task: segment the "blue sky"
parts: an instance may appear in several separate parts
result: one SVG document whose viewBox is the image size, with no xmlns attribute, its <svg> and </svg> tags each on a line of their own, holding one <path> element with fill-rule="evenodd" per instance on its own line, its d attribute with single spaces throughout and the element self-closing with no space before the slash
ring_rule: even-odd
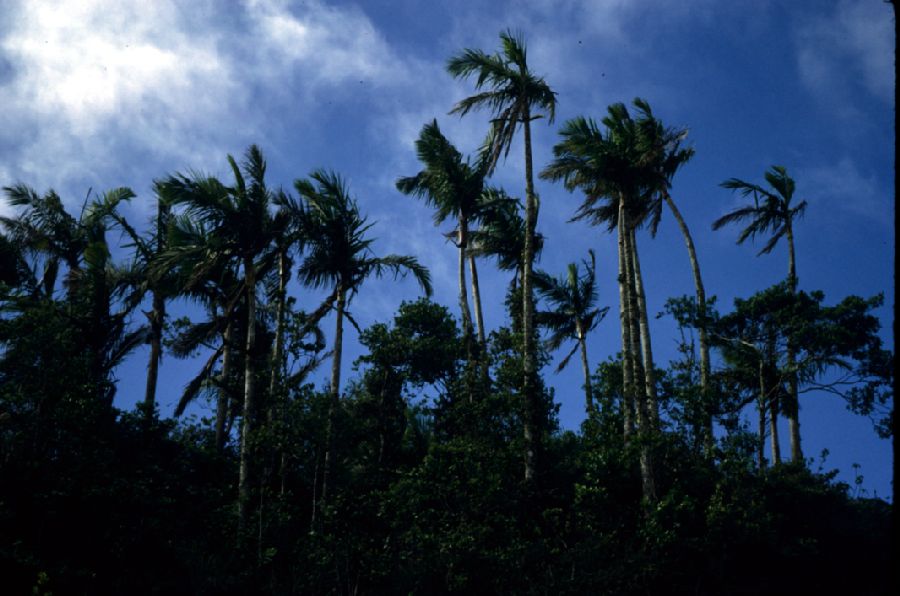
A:
<svg viewBox="0 0 900 596">
<path fill-rule="evenodd" d="M 125 211 L 134 222 L 148 219 L 152 205 L 151 180 L 175 171 L 198 170 L 228 177 L 225 153 L 240 155 L 250 143 L 259 143 L 269 161 L 269 184 L 289 186 L 319 166 L 340 171 L 375 224 L 376 252 L 415 254 L 433 271 L 437 300 L 456 312 L 455 254 L 434 226 L 428 208 L 393 189 L 395 179 L 418 171 L 413 144 L 422 125 L 433 117 L 464 154 L 475 150 L 486 129 L 487 115 L 447 116 L 454 103 L 472 92 L 471 83 L 455 81 L 443 70 L 446 58 L 466 47 L 495 51 L 501 29 L 520 29 L 527 38 L 530 66 L 558 92 L 557 122 L 537 121 L 534 132 L 536 167 L 548 163 L 559 125 L 577 114 L 601 118 L 609 104 L 643 96 L 666 124 L 688 128 L 696 156 L 674 179 L 673 194 L 693 232 L 708 294 L 716 295 L 721 309 L 784 278 L 787 266 L 786 247 L 756 258 L 760 246 L 735 246 L 736 229 L 711 232 L 710 223 L 740 202 L 718 184 L 730 176 L 758 182 L 771 164 L 785 165 L 797 182 L 797 197 L 809 201 L 806 217 L 795 226 L 800 287 L 823 290 L 830 304 L 849 294 L 885 294 L 886 306 L 879 310 L 888 342 L 893 301 L 893 14 L 882 0 L 804 1 L 525 0 L 487 3 L 463 1 L 282 2 L 277 0 L 162 2 L 79 0 L 62 9 L 53 2 L 6 0 L 0 24 L 0 184 L 24 182 L 41 191 L 53 187 L 77 210 L 87 191 L 129 185 L 139 196 Z M 861 464 L 867 490 L 886 497 L 890 491 L 890 444 L 876 438 L 868 421 L 848 414 L 837 397 L 804 395 L 800 419 L 807 457 L 829 448 L 826 468 L 839 467 L 852 480 L 851 463 Z M 614 238 L 583 223 L 567 224 L 581 198 L 539 180 L 542 209 L 538 228 L 548 238 L 540 266 L 554 274 L 596 249 L 601 304 L 617 307 Z M 639 237 L 650 312 L 661 310 L 666 298 L 694 291 L 685 250 L 674 221 L 666 214 L 657 238 Z M 401 300 L 417 296 L 413 282 L 372 281 L 354 302 L 353 313 L 362 325 L 389 320 Z M 578 366 L 545 375 L 555 388 L 564 427 L 576 428 L 583 406 Z M 163 413 L 169 412 L 195 364 L 167 359 L 163 363 L 160 397 Z M 119 405 L 126 406 L 141 397 L 146 353 L 140 352 L 120 372 Z M 613 315 L 599 326 L 588 343 L 592 365 L 618 351 L 617 321 Z M 522 148 L 517 143 L 493 180 L 515 196 L 524 194 Z M 669 320 L 651 320 L 655 351 L 660 364 L 675 356 L 675 328 Z M 484 263 L 481 269 L 485 305 L 501 305 L 508 277 Z M 359 351 L 351 328 L 344 360 L 345 380 Z M 502 308 L 487 306 L 485 321 L 492 329 L 504 323 Z M 319 296 L 294 287 L 301 304 L 310 307 Z"/>
</svg>

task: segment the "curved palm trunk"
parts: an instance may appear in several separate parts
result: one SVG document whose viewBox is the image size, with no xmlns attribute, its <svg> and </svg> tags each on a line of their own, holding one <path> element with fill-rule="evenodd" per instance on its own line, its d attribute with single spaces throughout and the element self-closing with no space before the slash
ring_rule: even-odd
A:
<svg viewBox="0 0 900 596">
<path fill-rule="evenodd" d="M 788 419 L 788 423 L 790 439 L 791 459 L 795 464 L 804 462 L 801 445 L 799 415 L 799 401 L 798 378 L 796 370 L 796 351 L 793 341 L 789 341 L 787 348 L 787 364 L 789 371 L 788 377 L 789 391 L 789 396 L 786 415 Z M 797 289 L 797 277 L 792 227 L 788 221 L 786 228 L 786 234 L 789 252 L 789 267 L 788 280 L 791 293 L 796 294 Z"/>
<path fill-rule="evenodd" d="M 165 300 L 160 292 L 154 291 L 152 301 L 152 310 L 148 317 L 150 324 L 150 343 L 151 347 L 144 402 L 147 416 L 152 417 L 154 411 L 157 386 L 159 365 L 161 357 L 161 345 L 163 325 L 165 314 Z"/>
<path fill-rule="evenodd" d="M 324 459 L 321 498 L 322 504 L 327 504 L 329 481 L 333 465 L 335 441 L 334 434 L 335 417 L 339 406 L 340 390 L 340 381 L 342 346 L 342 329 L 345 304 L 345 291 L 342 284 L 338 289 L 336 304 L 336 314 L 334 348 L 331 377 L 330 398 L 326 430 L 326 450 Z"/>
<path fill-rule="evenodd" d="M 698 328 L 698 335 L 700 350 L 700 386 L 705 410 L 711 401 L 710 390 L 710 353 L 706 319 L 706 297 L 698 260 L 691 234 L 683 218 L 669 194 L 665 192 L 663 196 L 681 230 L 688 252 L 692 272 L 694 279 L 698 312 L 700 319 L 700 324 Z M 706 413 L 704 421 L 705 426 L 703 430 L 705 446 L 708 451 L 712 447 L 713 437 L 712 413 Z"/>
<path fill-rule="evenodd" d="M 221 453 L 224 447 L 227 436 L 226 427 L 228 416 L 228 408 L 231 394 L 228 385 L 231 372 L 231 362 L 233 325 L 229 317 L 223 335 L 222 367 L 219 382 L 219 387 L 217 399 L 217 403 L 215 439 L 217 451 Z"/>
<path fill-rule="evenodd" d="M 537 202 L 534 192 L 530 121 L 530 114 L 526 108 L 522 121 L 524 138 L 526 187 L 525 218 L 525 229 L 522 288 L 523 292 L 523 319 L 522 323 L 523 341 L 523 387 L 524 409 L 523 431 L 525 442 L 525 480 L 529 482 L 535 480 L 541 440 L 538 425 L 538 405 L 534 327 L 533 277 L 534 239 L 537 214 Z"/>
<path fill-rule="evenodd" d="M 658 399 L 654 364 L 644 288 L 641 271 L 635 232 L 633 227 L 630 232 L 631 248 L 631 255 L 633 262 L 633 268 L 637 310 L 637 316 L 639 324 L 640 339 L 644 368 L 647 409 L 649 417 L 650 430 L 655 432 L 659 426 Z"/>
<path fill-rule="evenodd" d="M 584 384 L 586 404 L 586 412 L 589 416 L 594 409 L 590 371 L 588 361 L 585 335 L 584 328 L 581 321 L 577 319 L 576 324 L 577 339 L 579 343 L 582 367 L 585 381 Z"/>
<path fill-rule="evenodd" d="M 617 221 L 618 278 L 622 351 L 622 363 L 623 381 L 622 406 L 624 422 L 623 431 L 624 442 L 627 446 L 634 431 L 634 422 L 632 414 L 635 408 L 634 397 L 630 315 L 628 310 L 627 269 L 626 264 L 625 221 L 624 202 L 620 199 Z"/>
<path fill-rule="evenodd" d="M 252 452 L 251 443 L 253 420 L 255 412 L 255 382 L 254 351 L 256 340 L 256 274 L 255 265 L 250 258 L 244 260 L 247 309 L 247 331 L 245 349 L 244 398 L 242 418 L 239 481 L 239 491 L 238 510 L 239 524 L 243 524 L 250 495 L 250 481 Z"/>
</svg>

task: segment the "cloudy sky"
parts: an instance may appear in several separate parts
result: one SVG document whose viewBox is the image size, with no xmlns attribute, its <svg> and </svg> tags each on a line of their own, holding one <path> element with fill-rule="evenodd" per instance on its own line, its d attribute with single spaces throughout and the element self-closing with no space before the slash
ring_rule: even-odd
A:
<svg viewBox="0 0 900 596">
<path fill-rule="evenodd" d="M 176 171 L 197 170 L 227 177 L 226 154 L 240 155 L 252 142 L 261 146 L 268 160 L 270 185 L 287 187 L 319 166 L 343 173 L 364 210 L 375 220 L 376 251 L 415 254 L 433 271 L 437 300 L 455 310 L 455 256 L 424 206 L 394 190 L 395 179 L 418 171 L 413 144 L 423 123 L 433 118 L 464 153 L 473 152 L 486 131 L 487 115 L 447 116 L 454 103 L 474 91 L 470 83 L 453 80 L 444 69 L 446 59 L 463 48 L 497 49 L 499 32 L 510 27 L 526 34 L 529 64 L 558 94 L 557 122 L 537 121 L 534 132 L 536 165 L 548 163 L 560 123 L 579 114 L 601 118 L 609 104 L 645 97 L 665 124 L 688 128 L 696 156 L 674 180 L 673 194 L 693 232 L 708 293 L 716 295 L 721 309 L 785 277 L 786 247 L 756 258 L 759 246 L 735 246 L 736 229 L 711 233 L 710 223 L 740 202 L 718 184 L 730 176 L 758 182 L 771 164 L 784 165 L 797 182 L 797 196 L 810 202 L 806 217 L 796 225 L 798 270 L 802 288 L 824 290 L 829 304 L 851 293 L 868 296 L 884 291 L 887 305 L 880 310 L 888 342 L 893 292 L 893 14 L 882 0 L 733 1 L 697 0 L 520 0 L 513 2 L 382 0 L 347 2 L 257 0 L 168 2 L 3 0 L 0 27 L 0 184 L 24 182 L 41 191 L 53 187 L 77 210 L 87 192 L 129 185 L 139 196 L 125 212 L 134 221 L 145 221 L 152 209 L 151 180 Z M 837 397 L 804 395 L 801 416 L 807 457 L 829 447 L 825 468 L 838 467 L 852 480 L 851 464 L 861 463 L 867 489 L 887 497 L 890 485 L 890 445 L 874 436 L 868 421 L 848 415 Z M 543 206 L 538 229 L 548 238 L 541 266 L 554 274 L 596 249 L 601 303 L 616 307 L 614 238 L 584 224 L 567 223 L 581 199 L 557 186 L 537 182 Z M 657 238 L 639 238 L 650 311 L 658 312 L 667 298 L 693 292 L 686 254 L 676 226 L 667 213 Z M 412 282 L 372 281 L 352 306 L 362 326 L 389 319 L 402 299 L 417 295 Z M 562 424 L 575 429 L 581 417 L 580 373 L 575 365 L 558 376 L 546 371 L 560 403 Z M 163 413 L 169 412 L 194 365 L 166 359 L 160 397 Z M 123 369 L 118 403 L 125 408 L 141 396 L 145 354 L 139 353 Z M 590 337 L 589 354 L 594 363 L 617 352 L 618 325 L 612 316 Z M 493 180 L 516 196 L 524 193 L 521 147 L 517 144 Z M 675 357 L 675 326 L 664 318 L 651 321 L 659 362 Z M 501 304 L 507 279 L 485 263 L 482 269 L 486 305 Z M 502 309 L 488 305 L 485 317 L 489 328 L 505 323 Z M 351 345 L 345 354 L 345 376 L 360 350 Z M 316 298 L 297 288 L 301 304 L 310 305 Z"/>
</svg>

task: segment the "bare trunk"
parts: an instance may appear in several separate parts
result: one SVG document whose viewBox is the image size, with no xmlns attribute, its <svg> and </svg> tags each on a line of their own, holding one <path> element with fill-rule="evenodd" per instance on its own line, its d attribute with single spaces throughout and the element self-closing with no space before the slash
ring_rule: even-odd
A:
<svg viewBox="0 0 900 596">
<path fill-rule="evenodd" d="M 470 309 L 468 302 L 465 271 L 466 257 L 466 247 L 468 239 L 468 224 L 467 217 L 463 214 L 459 216 L 458 229 L 458 294 L 463 330 L 463 341 L 465 346 L 467 369 L 467 398 L 469 403 L 474 402 L 474 375 L 473 371 L 474 361 L 474 333 Z"/>
<path fill-rule="evenodd" d="M 628 310 L 628 301 L 626 256 L 624 202 L 620 201 L 618 215 L 617 246 L 618 250 L 618 265 L 619 309 L 621 330 L 623 383 L 622 396 L 622 405 L 624 422 L 623 431 L 624 442 L 627 446 L 634 431 L 634 421 L 632 415 L 634 408 L 633 370 L 631 346 L 631 328 Z"/>
<path fill-rule="evenodd" d="M 799 395 L 798 378 L 796 368 L 796 353 L 794 342 L 789 339 L 787 349 L 787 356 L 789 395 L 786 411 L 789 429 L 791 454 L 791 460 L 795 463 L 803 463 L 804 460 L 801 445 L 799 414 Z M 797 279 L 793 235 L 792 228 L 788 221 L 786 233 L 789 252 L 789 266 L 788 281 L 791 292 L 796 294 L 798 278 Z"/>
<path fill-rule="evenodd" d="M 706 315 L 706 301 L 705 290 L 700 271 L 699 264 L 691 234 L 680 212 L 667 192 L 663 196 L 678 224 L 684 238 L 688 253 L 695 286 L 699 319 L 698 336 L 700 348 L 700 385 L 704 409 L 710 408 L 711 396 L 710 379 L 711 373 L 709 341 L 708 337 Z M 708 450 L 712 447 L 713 433 L 712 414 L 706 411 L 704 421 L 704 441 Z"/>
<path fill-rule="evenodd" d="M 327 503 L 329 484 L 332 468 L 334 464 L 335 431 L 334 427 L 340 396 L 340 381 L 342 346 L 342 327 L 345 305 L 345 290 L 341 284 L 338 290 L 336 305 L 336 312 L 335 333 L 330 391 L 331 393 L 326 430 L 326 450 L 324 460 L 321 499 L 323 505 Z"/>
<path fill-rule="evenodd" d="M 150 344 L 151 348 L 146 385 L 145 398 L 146 415 L 151 417 L 155 406 L 159 365 L 161 357 L 161 346 L 163 325 L 165 317 L 165 302 L 160 292 L 154 291 L 152 301 L 152 311 L 149 316 L 150 330 Z"/>
<path fill-rule="evenodd" d="M 586 343 L 585 332 L 581 321 L 576 321 L 576 329 L 580 350 L 581 360 L 584 378 L 585 380 L 584 384 L 586 404 L 586 412 L 589 416 L 594 409 L 593 402 L 592 389 L 589 364 L 588 363 Z"/>
<path fill-rule="evenodd" d="M 641 271 L 635 232 L 632 228 L 630 235 L 636 298 L 637 302 L 637 314 L 640 331 L 640 339 L 644 368 L 647 409 L 652 432 L 656 431 L 659 426 L 658 400 L 655 373 L 645 295 Z"/>
<path fill-rule="evenodd" d="M 228 385 L 231 371 L 232 338 L 233 326 L 230 320 L 226 324 L 223 336 L 222 367 L 219 382 L 217 401 L 216 428 L 216 445 L 217 451 L 221 453 L 227 438 L 226 427 L 230 399 L 231 393 Z"/>
<path fill-rule="evenodd" d="M 239 525 L 245 521 L 246 507 L 249 503 L 252 447 L 253 418 L 255 414 L 255 355 L 254 351 L 256 340 L 256 277 L 255 264 L 249 258 L 244 261 L 247 308 L 247 332 L 245 348 L 244 393 L 244 399 L 242 419 L 240 459 L 238 513 Z"/>
<path fill-rule="evenodd" d="M 275 339 L 272 352 L 269 388 L 269 399 L 271 404 L 269 412 L 270 423 L 275 421 L 276 417 L 279 424 L 279 434 L 284 432 L 283 426 L 286 414 L 286 397 L 283 385 L 285 368 L 284 357 L 284 333 L 286 302 L 286 286 L 288 279 L 288 266 L 286 253 L 282 249 L 278 256 L 278 284 Z M 279 474 L 282 494 L 284 491 L 284 477 L 286 466 L 285 455 L 283 447 L 278 447 L 277 459 L 279 463 Z M 279 446 L 283 443 L 278 441 Z"/>
<path fill-rule="evenodd" d="M 778 403 L 777 398 L 773 396 L 768 400 L 770 417 L 769 421 L 772 456 L 774 465 L 779 465 L 781 461 L 780 443 L 777 423 Z"/>
<path fill-rule="evenodd" d="M 759 410 L 757 454 L 759 471 L 763 471 L 765 467 L 764 446 L 765 448 L 765 431 L 767 407 L 767 392 L 765 380 L 765 367 L 763 358 L 760 356 L 758 375 L 759 391 L 758 404 Z"/>
<path fill-rule="evenodd" d="M 620 210 L 624 217 L 625 223 L 624 236 L 627 307 L 628 322 L 631 342 L 630 346 L 632 363 L 632 373 L 634 381 L 634 397 L 638 434 L 640 441 L 639 459 L 644 506 L 657 502 L 655 476 L 651 443 L 653 439 L 655 424 L 649 401 L 649 393 L 645 371 L 646 363 L 642 363 L 640 318 L 640 310 L 636 288 L 637 272 L 634 268 L 635 264 L 633 243 L 634 235 L 625 213 Z M 624 197 L 619 202 L 624 204 Z"/>
<path fill-rule="evenodd" d="M 534 309 L 532 280 L 534 249 L 533 243 L 537 216 L 537 202 L 534 192 L 531 144 L 530 115 L 526 109 L 523 120 L 525 157 L 526 192 L 523 267 L 523 319 L 522 323 L 523 339 L 523 388 L 524 410 L 523 431 L 526 449 L 525 456 L 525 481 L 530 482 L 535 480 L 538 455 L 540 447 L 540 430 L 536 427 L 538 419 L 538 405 L 533 317 Z"/>
<path fill-rule="evenodd" d="M 476 329 L 479 344 L 483 349 L 485 345 L 485 332 L 480 294 L 480 289 L 475 259 L 471 254 L 467 254 L 471 277 L 471 282 Z"/>
</svg>

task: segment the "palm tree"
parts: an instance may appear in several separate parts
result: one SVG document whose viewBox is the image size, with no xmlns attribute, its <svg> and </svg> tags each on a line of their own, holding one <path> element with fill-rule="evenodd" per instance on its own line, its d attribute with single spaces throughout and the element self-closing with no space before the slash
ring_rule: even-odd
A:
<svg viewBox="0 0 900 596">
<path fill-rule="evenodd" d="M 586 219 L 594 225 L 603 225 L 610 231 L 617 230 L 618 264 L 624 395 L 624 434 L 627 442 L 633 430 L 635 421 L 631 414 L 632 407 L 641 436 L 647 437 L 656 432 L 658 421 L 655 375 L 635 231 L 650 213 L 650 198 L 654 179 L 638 124 L 632 118 L 623 104 L 612 104 L 603 122 L 607 131 L 601 130 L 594 120 L 581 117 L 568 121 L 559 132 L 564 139 L 554 147 L 554 159 L 540 175 L 544 178 L 563 181 L 567 190 L 582 189 L 586 196 L 572 220 Z M 649 501 L 655 500 L 655 485 L 651 453 L 644 440 L 641 451 L 642 480 L 644 497 Z"/>
<path fill-rule="evenodd" d="M 270 210 L 272 195 L 265 185 L 266 164 L 261 151 L 255 144 L 246 151 L 244 162 L 239 166 L 230 154 L 227 158 L 234 177 L 234 186 L 226 186 L 213 177 L 175 175 L 164 182 L 174 205 L 184 205 L 186 214 L 210 225 L 210 236 L 215 240 L 215 250 L 208 253 L 209 258 L 198 263 L 199 273 L 219 267 L 222 262 L 232 262 L 242 268 L 242 284 L 244 307 L 246 311 L 246 331 L 244 357 L 244 381 L 239 484 L 238 519 L 243 524 L 246 505 L 249 499 L 251 456 L 251 439 L 256 411 L 256 296 L 261 259 L 269 256 L 273 235 L 273 225 Z"/>
<path fill-rule="evenodd" d="M 328 444 L 326 448 L 321 499 L 326 503 L 333 457 L 334 421 L 339 402 L 343 328 L 343 319 L 350 314 L 345 310 L 364 282 L 371 274 L 379 277 L 390 271 L 396 276 L 411 272 L 426 294 L 431 295 L 430 274 L 414 257 L 397 255 L 376 257 L 370 249 L 375 238 L 367 238 L 366 233 L 372 226 L 361 213 L 342 178 L 337 173 L 318 170 L 312 173 L 309 180 L 296 180 L 295 187 L 307 206 L 304 226 L 308 252 L 298 271 L 300 282 L 315 288 L 333 288 L 335 295 L 335 331 L 330 390 L 330 400 L 326 433 Z"/>
<path fill-rule="evenodd" d="M 753 204 L 740 207 L 713 222 L 713 230 L 718 230 L 728 224 L 747 222 L 746 226 L 738 236 L 737 243 L 741 244 L 749 238 L 754 239 L 756 235 L 771 233 L 770 237 L 757 255 L 770 253 L 782 237 L 786 238 L 788 249 L 788 285 L 791 292 L 796 294 L 797 282 L 793 228 L 794 220 L 802 216 L 807 205 L 805 199 L 795 206 L 791 204 L 795 190 L 795 183 L 784 167 L 775 165 L 768 170 L 764 176 L 772 190 L 735 178 L 728 179 L 720 186 L 739 192 L 743 197 L 753 196 Z M 789 399 L 786 405 L 786 414 L 788 419 L 792 462 L 803 463 L 799 426 L 798 383 L 794 348 L 789 342 L 787 353 L 787 364 L 789 371 Z"/>
<path fill-rule="evenodd" d="M 568 363 L 574 352 L 580 348 L 582 365 L 585 382 L 586 411 L 590 414 L 593 410 L 592 393 L 586 343 L 586 334 L 595 328 L 608 312 L 608 307 L 600 308 L 594 307 L 597 299 L 596 280 L 596 262 L 593 250 L 589 250 L 590 261 L 583 261 L 585 273 L 580 275 L 576 264 L 572 263 L 568 265 L 567 277 L 555 278 L 543 272 L 537 272 L 535 276 L 535 285 L 541 296 L 551 304 L 554 310 L 537 313 L 538 323 L 548 328 L 552 332 L 547 341 L 547 347 L 552 350 L 558 349 L 565 340 L 575 339 L 576 344 L 558 365 L 557 372 L 561 371 Z"/>
<path fill-rule="evenodd" d="M 487 167 L 488 160 L 482 159 L 472 166 L 468 160 L 463 161 L 461 153 L 443 136 L 435 120 L 423 127 L 416 142 L 417 156 L 426 167 L 414 176 L 399 178 L 396 183 L 397 189 L 406 194 L 424 198 L 429 205 L 435 209 L 434 221 L 437 226 L 453 215 L 457 219 L 456 242 L 459 252 L 458 265 L 459 299 L 464 334 L 469 361 L 474 357 L 471 342 L 473 330 L 466 288 L 465 269 L 468 258 L 473 277 L 473 291 L 477 286 L 477 275 L 473 259 L 469 259 L 469 225 L 478 215 Z M 476 300 L 476 314 L 479 341 L 483 348 L 484 332 L 480 306 Z"/>
<path fill-rule="evenodd" d="M 526 49 L 523 36 L 506 31 L 500 34 L 502 52 L 490 56 L 480 50 L 467 49 L 448 60 L 447 69 L 456 78 L 475 76 L 477 93 L 458 102 L 451 112 L 464 116 L 474 108 L 487 108 L 493 113 L 488 172 L 492 172 L 501 154 L 507 155 L 516 131 L 521 125 L 524 138 L 526 190 L 525 221 L 525 244 L 523 254 L 523 362 L 524 366 L 523 387 L 525 413 L 523 426 L 526 446 L 525 477 L 529 481 L 535 477 L 535 460 L 540 445 L 540 432 L 534 426 L 538 420 L 538 403 L 533 319 L 534 309 L 532 274 L 535 249 L 533 242 L 537 219 L 538 203 L 533 184 L 531 121 L 541 115 L 531 115 L 534 110 L 546 112 L 550 123 L 555 117 L 556 95 L 542 78 L 534 75 L 528 68 Z"/>
<path fill-rule="evenodd" d="M 87 316 L 75 316 L 86 345 L 89 379 L 97 399 L 107 407 L 111 407 L 115 393 L 115 386 L 109 378 L 112 371 L 125 357 L 146 339 L 145 327 L 126 332 L 127 318 L 134 306 L 127 301 L 121 304 L 121 309 L 113 312 L 112 307 L 125 293 L 128 275 L 112 262 L 110 249 L 106 236 L 112 225 L 117 208 L 135 196 L 129 188 L 112 189 L 88 203 L 89 195 L 77 219 L 67 212 L 58 194 L 51 189 L 42 197 L 24 184 L 4 188 L 9 205 L 24 209 L 17 217 L 0 217 L 0 224 L 7 230 L 10 240 L 23 251 L 43 260 L 43 277 L 38 283 L 45 298 L 52 299 L 60 267 L 66 267 L 64 283 L 68 308 L 83 309 Z"/>
<path fill-rule="evenodd" d="M 681 144 L 687 135 L 687 129 L 667 128 L 654 116 L 648 103 L 639 97 L 633 102 L 639 113 L 638 124 L 644 149 L 646 162 L 654 175 L 651 202 L 649 206 L 649 224 L 651 235 L 655 236 L 662 214 L 662 202 L 667 205 L 678 225 L 684 239 L 694 280 L 699 319 L 698 334 L 700 353 L 700 386 L 705 405 L 711 400 L 710 391 L 710 352 L 706 313 L 706 295 L 699 264 L 692 236 L 686 223 L 670 194 L 672 179 L 679 168 L 693 157 L 695 151 L 691 148 L 682 148 Z M 706 422 L 705 437 L 707 448 L 711 447 L 712 439 L 712 420 L 710 416 Z"/>
<path fill-rule="evenodd" d="M 158 181 L 153 184 L 157 200 L 157 212 L 150 230 L 146 236 L 141 235 L 124 217 L 117 213 L 112 216 L 117 224 L 130 239 L 130 244 L 125 245 L 134 249 L 135 278 L 135 291 L 131 299 L 140 301 L 147 292 L 151 293 L 151 311 L 145 312 L 149 325 L 149 340 L 151 348 L 148 367 L 144 402 L 146 415 L 151 416 L 154 410 L 159 367 L 162 355 L 162 338 L 166 315 L 166 300 L 175 295 L 176 280 L 170 268 L 158 275 L 151 274 L 152 262 L 167 249 L 168 228 L 171 217 L 170 206 L 164 197 L 164 186 Z"/>
</svg>

